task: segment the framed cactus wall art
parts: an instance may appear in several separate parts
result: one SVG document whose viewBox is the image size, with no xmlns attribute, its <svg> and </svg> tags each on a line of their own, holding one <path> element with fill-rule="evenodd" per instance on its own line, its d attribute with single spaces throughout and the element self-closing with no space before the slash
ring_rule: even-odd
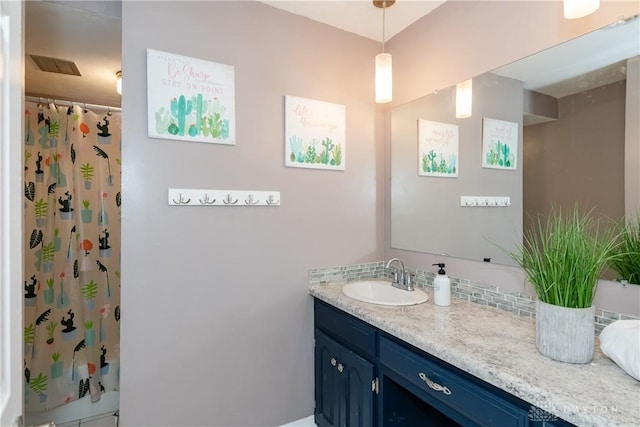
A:
<svg viewBox="0 0 640 427">
<path fill-rule="evenodd" d="M 422 119 L 418 119 L 418 176 L 447 177 L 458 177 L 459 166 L 458 161 L 459 154 L 458 150 L 459 138 L 459 129 L 458 125 L 436 122 Z"/>
<path fill-rule="evenodd" d="M 148 137 L 231 145 L 235 145 L 235 74 L 233 66 L 213 62 L 155 50 L 147 49 Z"/>
<path fill-rule="evenodd" d="M 285 166 L 292 167 L 337 170 L 345 170 L 346 160 L 346 109 L 344 105 L 335 104 L 317 100 L 308 99 L 292 96 L 285 96 Z"/>
<path fill-rule="evenodd" d="M 483 139 L 482 162 L 482 167 L 487 168 L 517 170 L 518 131 L 518 123 L 488 118 L 483 118 Z"/>
</svg>

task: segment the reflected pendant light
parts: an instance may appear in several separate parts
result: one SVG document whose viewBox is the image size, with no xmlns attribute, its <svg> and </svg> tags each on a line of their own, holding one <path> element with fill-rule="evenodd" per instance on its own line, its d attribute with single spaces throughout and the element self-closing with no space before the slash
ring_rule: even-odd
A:
<svg viewBox="0 0 640 427">
<path fill-rule="evenodd" d="M 466 118 L 471 117 L 472 113 L 472 79 L 471 79 L 461 82 L 456 85 L 456 118 Z"/>
<path fill-rule="evenodd" d="M 374 6 L 383 10 L 382 35 L 382 53 L 375 56 L 375 95 L 377 103 L 387 103 L 392 101 L 392 55 L 384 52 L 385 40 L 385 16 L 386 8 L 392 6 L 395 2 L 395 0 L 374 0 L 373 2 Z"/>
<path fill-rule="evenodd" d="M 598 9 L 600 4 L 600 0 L 564 0 L 563 4 L 564 10 L 564 17 L 567 19 L 576 19 L 581 18 L 590 14 L 594 12 Z"/>
<path fill-rule="evenodd" d="M 116 87 L 117 93 L 121 95 L 122 93 L 122 73 L 121 71 L 117 71 L 116 74 L 117 79 L 116 82 Z"/>
</svg>

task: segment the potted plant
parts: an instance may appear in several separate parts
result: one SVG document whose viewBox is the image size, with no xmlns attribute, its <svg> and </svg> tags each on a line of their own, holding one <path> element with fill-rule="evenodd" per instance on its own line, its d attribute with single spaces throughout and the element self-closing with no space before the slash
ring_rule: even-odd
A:
<svg viewBox="0 0 640 427">
<path fill-rule="evenodd" d="M 94 280 L 90 280 L 88 283 L 84 284 L 81 288 L 81 292 L 87 303 L 88 310 L 93 310 L 95 299 L 97 295 L 98 291 L 98 284 Z"/>
<path fill-rule="evenodd" d="M 36 227 L 40 228 L 44 227 L 45 222 L 47 213 L 48 205 L 47 201 L 41 198 L 35 202 L 34 206 L 36 221 Z"/>
<path fill-rule="evenodd" d="M 86 199 L 85 199 L 81 201 L 84 208 L 84 209 L 81 210 L 81 214 L 82 222 L 85 223 L 91 223 L 92 219 L 92 210 L 88 207 L 90 207 L 90 201 Z"/>
<path fill-rule="evenodd" d="M 55 247 L 54 242 L 48 242 L 47 244 L 43 245 L 42 250 L 42 272 L 47 272 L 45 273 L 51 272 L 55 256 Z"/>
<path fill-rule="evenodd" d="M 60 358 L 61 355 L 60 352 L 55 351 L 51 356 L 53 361 L 52 365 L 50 367 L 50 375 L 52 379 L 58 378 L 62 376 L 63 375 L 64 367 L 63 362 Z"/>
<path fill-rule="evenodd" d="M 621 221 L 619 225 L 619 246 L 615 249 L 616 256 L 609 262 L 609 267 L 619 274 L 619 279 L 628 283 L 636 284 L 640 285 L 640 214 L 636 220 Z"/>
<path fill-rule="evenodd" d="M 65 197 L 64 200 L 61 195 L 58 199 L 58 203 L 62 206 L 59 208 L 60 214 L 60 218 L 66 220 L 73 219 L 73 212 L 74 210 L 72 206 L 71 201 L 73 196 L 71 194 L 69 190 L 64 193 Z"/>
<path fill-rule="evenodd" d="M 98 142 L 101 144 L 109 144 L 111 141 L 111 134 L 109 131 L 109 123 L 108 116 L 104 116 L 103 121 L 104 119 L 104 124 L 101 122 L 97 122 L 96 126 L 99 131 L 97 135 Z"/>
<path fill-rule="evenodd" d="M 54 251 L 56 252 L 60 251 L 61 247 L 62 241 L 61 237 L 59 235 L 60 231 L 58 228 L 54 228 Z"/>
<path fill-rule="evenodd" d="M 85 332 L 84 331 L 85 342 L 87 346 L 93 345 L 93 344 L 95 340 L 95 330 L 93 329 L 94 323 L 93 321 L 89 320 L 84 322 Z"/>
<path fill-rule="evenodd" d="M 54 295 L 54 281 L 53 277 L 51 277 L 46 279 L 47 288 L 44 291 L 44 300 L 45 304 L 51 304 L 53 303 Z"/>
<path fill-rule="evenodd" d="M 50 345 L 55 341 L 54 335 L 56 327 L 58 326 L 58 322 L 52 321 L 46 326 L 47 334 L 47 339 L 46 343 Z"/>
<path fill-rule="evenodd" d="M 91 188 L 92 178 L 94 177 L 95 169 L 89 162 L 86 163 L 81 165 L 80 171 L 82 176 L 84 180 L 84 185 L 86 190 L 90 190 Z"/>
<path fill-rule="evenodd" d="M 537 224 L 524 233 L 522 244 L 508 254 L 522 268 L 527 279 L 532 285 L 538 297 L 536 304 L 536 345 L 540 353 L 555 360 L 573 363 L 587 363 L 593 358 L 595 334 L 595 309 L 593 301 L 599 277 L 607 264 L 615 257 L 614 250 L 618 244 L 614 237 L 612 228 L 602 230 L 592 211 L 582 214 L 577 205 L 571 211 L 553 208 L 546 219 L 538 218 Z"/>
</svg>

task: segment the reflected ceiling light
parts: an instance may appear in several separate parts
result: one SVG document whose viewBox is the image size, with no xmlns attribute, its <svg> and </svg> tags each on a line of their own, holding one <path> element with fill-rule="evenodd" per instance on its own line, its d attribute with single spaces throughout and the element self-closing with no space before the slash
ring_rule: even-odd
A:
<svg viewBox="0 0 640 427">
<path fill-rule="evenodd" d="M 385 40 L 385 15 L 386 9 L 394 4 L 396 0 L 374 0 L 373 2 L 374 6 L 383 10 L 382 31 L 382 53 L 375 56 L 375 95 L 377 103 L 389 103 L 392 99 L 392 55 L 384 52 Z"/>
<path fill-rule="evenodd" d="M 122 93 L 122 73 L 121 71 L 117 71 L 116 74 L 117 79 L 116 83 L 116 87 L 117 93 L 121 95 Z"/>
<path fill-rule="evenodd" d="M 564 17 L 567 19 L 574 19 L 581 18 L 590 14 L 594 12 L 598 9 L 600 4 L 600 0 L 564 0 Z"/>
<path fill-rule="evenodd" d="M 472 113 L 472 79 L 468 79 L 468 80 L 461 82 L 456 85 L 456 118 L 466 118 L 471 117 Z"/>
</svg>

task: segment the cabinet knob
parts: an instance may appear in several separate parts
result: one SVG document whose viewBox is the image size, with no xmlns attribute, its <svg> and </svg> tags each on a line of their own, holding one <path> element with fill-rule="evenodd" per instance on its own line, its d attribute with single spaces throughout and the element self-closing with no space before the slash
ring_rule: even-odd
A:
<svg viewBox="0 0 640 427">
<path fill-rule="evenodd" d="M 425 374 L 421 372 L 419 375 L 420 379 L 424 381 L 427 385 L 430 388 L 435 391 L 442 392 L 446 395 L 450 395 L 451 391 L 445 386 L 439 385 L 441 384 L 436 383 L 430 379 Z"/>
<path fill-rule="evenodd" d="M 338 371 L 341 373 L 343 372 L 344 368 L 344 367 L 340 362 L 337 367 Z"/>
<path fill-rule="evenodd" d="M 336 359 L 332 357 L 330 360 L 331 365 L 335 367 L 337 363 L 337 360 Z"/>
</svg>

